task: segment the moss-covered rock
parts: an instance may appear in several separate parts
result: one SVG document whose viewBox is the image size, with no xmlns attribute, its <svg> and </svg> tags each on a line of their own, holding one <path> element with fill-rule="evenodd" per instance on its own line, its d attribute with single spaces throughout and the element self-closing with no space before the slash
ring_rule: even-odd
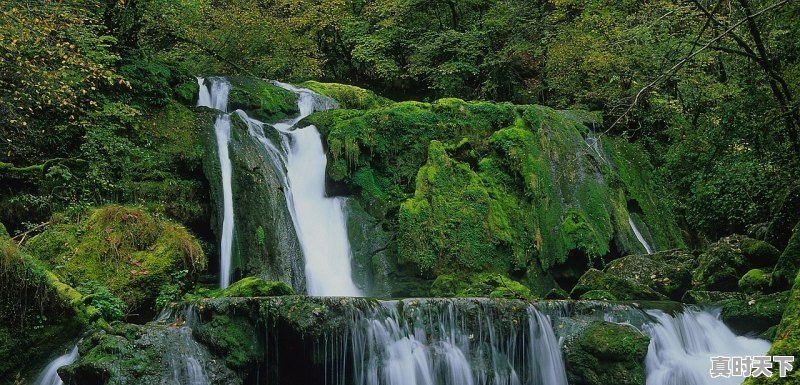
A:
<svg viewBox="0 0 800 385">
<path fill-rule="evenodd" d="M 649 287 L 634 281 L 595 269 L 590 269 L 581 277 L 571 293 L 572 298 L 581 298 L 586 293 L 590 291 L 602 290 L 610 294 L 618 300 L 667 300 L 666 296 L 655 291 Z"/>
<path fill-rule="evenodd" d="M 698 259 L 699 265 L 693 274 L 693 283 L 695 290 L 728 291 L 736 291 L 740 277 L 751 269 L 772 266 L 777 262 L 780 252 L 772 246 L 765 242 L 738 235 L 726 237 L 707 247 Z"/>
<path fill-rule="evenodd" d="M 225 362 L 229 367 L 239 370 L 247 369 L 263 356 L 263 348 L 260 344 L 254 324 L 246 318 L 219 314 L 214 314 L 209 321 L 194 329 L 194 336 L 202 343 L 209 347 L 214 354 L 220 357 L 224 357 Z"/>
<path fill-rule="evenodd" d="M 567 339 L 564 346 L 565 356 L 565 364 L 569 383 L 573 385 L 606 385 L 610 384 L 629 385 L 643 385 L 645 381 L 644 360 L 649 343 L 649 338 L 631 326 L 601 321 L 593 323 L 584 329 L 580 334 Z"/>
<path fill-rule="evenodd" d="M 771 273 L 766 272 L 762 269 L 751 269 L 739 279 L 738 286 L 739 290 L 746 294 L 765 293 L 769 291 L 771 283 Z"/>
<path fill-rule="evenodd" d="M 0 235 L 0 384 L 13 384 L 16 378 L 23 383 L 33 382 L 39 364 L 53 358 L 50 354 L 60 351 L 80 334 L 82 330 L 90 320 L 82 305 L 83 295 L 61 282 L 40 262 L 18 248 L 15 242 L 4 235 Z"/>
<path fill-rule="evenodd" d="M 524 299 L 528 300 L 534 298 L 531 290 L 520 283 L 500 274 L 488 273 L 482 273 L 465 277 L 448 274 L 438 276 L 431 286 L 431 295 L 438 297 L 482 297 L 493 298 Z"/>
<path fill-rule="evenodd" d="M 668 256 L 659 253 L 651 255 L 639 255 L 623 257 L 612 261 L 604 270 L 606 274 L 611 274 L 619 278 L 632 281 L 640 285 L 647 286 L 673 300 L 679 300 L 690 286 L 691 282 L 691 272 L 690 267 L 676 259 L 667 259 Z"/>
<path fill-rule="evenodd" d="M 771 327 L 777 325 L 780 321 L 786 307 L 790 292 L 780 292 L 767 295 L 757 295 L 742 299 L 730 299 L 724 300 L 718 303 L 722 308 L 721 313 L 721 318 L 732 330 L 738 334 L 742 334 L 753 333 L 758 334 L 764 332 Z"/>
<path fill-rule="evenodd" d="M 694 304 L 703 305 L 714 304 L 726 300 L 742 300 L 746 297 L 743 293 L 737 292 L 704 291 L 697 290 L 690 290 L 685 293 L 681 299 L 681 302 L 689 304 Z"/>
<path fill-rule="evenodd" d="M 588 300 L 609 301 L 616 301 L 617 299 L 613 294 L 605 290 L 591 290 L 582 294 L 579 299 L 582 300 Z"/>
<path fill-rule="evenodd" d="M 796 357 L 800 356 L 800 274 L 798 274 L 795 279 L 793 287 L 789 295 L 782 318 L 776 331 L 772 346 L 770 350 L 767 354 L 773 356 L 777 355 L 784 356 L 792 356 Z M 771 385 L 800 384 L 800 370 L 797 370 L 797 364 L 795 361 L 794 365 L 795 369 L 788 373 L 788 377 L 782 378 L 777 375 L 769 377 L 760 377 L 750 378 L 745 381 L 744 385 Z M 773 367 L 773 373 L 778 369 Z"/>
<path fill-rule="evenodd" d="M 291 287 L 282 282 L 271 282 L 255 277 L 246 277 L 236 282 L 227 288 L 222 292 L 222 296 L 227 297 L 263 297 L 287 295 L 293 295 L 294 293 Z"/>
<path fill-rule="evenodd" d="M 30 240 L 26 247 L 31 253 L 51 267 L 56 275 L 65 282 L 77 286 L 87 281 L 94 281 L 104 286 L 125 302 L 128 311 L 146 319 L 155 314 L 155 300 L 163 286 L 173 283 L 173 272 L 186 270 L 190 279 L 206 267 L 205 255 L 197 240 L 181 226 L 169 221 L 157 218 L 138 208 L 113 205 L 90 210 L 84 219 L 73 222 L 57 223 Z"/>
<path fill-rule="evenodd" d="M 290 117 L 298 112 L 296 101 L 296 95 L 290 91 L 286 90 L 266 81 L 260 79 L 239 77 L 233 77 L 229 79 L 232 85 L 229 95 L 228 105 L 230 111 L 240 109 L 244 111 L 251 117 L 264 122 L 272 123 Z"/>
<path fill-rule="evenodd" d="M 788 288 L 792 279 L 800 269 L 800 221 L 794 227 L 787 245 L 774 268 L 772 275 L 773 286 L 781 288 Z"/>
<path fill-rule="evenodd" d="M 386 106 L 394 102 L 386 98 L 378 95 L 372 91 L 350 85 L 335 83 L 325 83 L 314 81 L 307 81 L 299 84 L 299 86 L 329 97 L 333 99 L 338 103 L 340 108 L 349 109 L 372 109 Z"/>
<path fill-rule="evenodd" d="M 544 299 L 551 300 L 560 300 L 569 299 L 569 293 L 567 292 L 563 289 L 559 287 L 557 287 L 552 289 L 545 294 Z"/>
</svg>

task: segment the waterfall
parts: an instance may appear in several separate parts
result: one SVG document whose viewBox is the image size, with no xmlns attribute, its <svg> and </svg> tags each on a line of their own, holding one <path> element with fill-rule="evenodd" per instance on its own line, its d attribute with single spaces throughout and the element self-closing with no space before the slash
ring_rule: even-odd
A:
<svg viewBox="0 0 800 385">
<path fill-rule="evenodd" d="M 345 200 L 341 197 L 328 197 L 325 193 L 325 177 L 327 161 L 319 131 L 314 126 L 296 127 L 298 122 L 315 111 L 331 108 L 334 102 L 308 90 L 298 88 L 275 81 L 276 85 L 293 92 L 298 96 L 299 116 L 272 125 L 281 136 L 280 149 L 263 134 L 263 123 L 248 118 L 242 113 L 242 117 L 248 124 L 250 135 L 264 146 L 272 161 L 272 166 L 277 168 L 282 177 L 287 205 L 304 255 L 306 280 L 309 295 L 328 296 L 360 296 L 361 292 L 353 282 L 351 271 L 351 251 L 346 229 Z"/>
<path fill-rule="evenodd" d="M 628 221 L 630 226 L 639 242 L 640 242 L 648 254 L 652 254 L 653 253 L 653 249 L 651 247 L 644 238 L 635 223 L 630 215 L 628 217 Z"/>
<path fill-rule="evenodd" d="M 764 340 L 735 335 L 714 313 L 694 310 L 687 310 L 675 316 L 671 316 L 661 311 L 652 310 L 647 312 L 657 321 L 644 326 L 644 330 L 651 338 L 646 358 L 647 385 L 738 385 L 744 381 L 744 377 L 723 377 L 711 378 L 709 371 L 711 367 L 710 356 L 754 356 L 765 355 L 770 347 L 770 343 Z"/>
<path fill-rule="evenodd" d="M 222 78 L 210 78 L 211 84 L 211 91 L 209 92 L 202 77 L 197 79 L 200 86 L 198 101 L 198 106 L 210 107 L 221 111 L 215 122 L 215 130 L 221 173 L 221 178 L 223 190 L 223 221 L 220 245 L 220 287 L 225 288 L 229 286 L 231 277 L 231 262 L 234 221 L 234 217 L 232 185 L 232 167 L 229 152 L 230 131 L 231 127 L 230 116 L 227 112 L 228 97 L 231 87 L 230 83 Z"/>
<path fill-rule="evenodd" d="M 48 364 L 39 376 L 36 382 L 39 385 L 63 385 L 63 382 L 57 372 L 58 369 L 64 366 L 69 365 L 76 361 L 79 356 L 77 343 L 68 353 L 58 357 Z"/>
<path fill-rule="evenodd" d="M 384 301 L 381 306 L 356 312 L 349 331 L 352 351 L 354 385 L 567 385 L 561 351 L 548 318 L 532 306 L 517 308 L 515 312 L 498 305 L 496 301 L 481 299 L 460 300 L 444 299 L 410 299 L 401 301 Z M 345 383 L 335 367 L 329 371 L 333 383 Z"/>
</svg>

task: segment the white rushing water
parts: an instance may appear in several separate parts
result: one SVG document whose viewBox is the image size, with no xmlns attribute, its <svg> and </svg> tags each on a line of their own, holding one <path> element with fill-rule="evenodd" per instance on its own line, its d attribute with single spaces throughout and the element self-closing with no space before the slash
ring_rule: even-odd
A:
<svg viewBox="0 0 800 385">
<path fill-rule="evenodd" d="M 223 196 L 223 221 L 220 245 L 220 287 L 225 288 L 229 286 L 231 277 L 231 264 L 234 223 L 234 212 L 232 186 L 232 167 L 229 152 L 230 131 L 231 127 L 230 116 L 227 112 L 228 97 L 231 87 L 230 83 L 222 78 L 210 78 L 211 88 L 210 92 L 203 78 L 198 78 L 199 87 L 198 106 L 210 107 L 221 111 L 215 122 L 215 129 L 221 173 L 221 177 Z"/>
<path fill-rule="evenodd" d="M 281 135 L 280 149 L 266 138 L 263 132 L 263 124 L 249 118 L 248 124 L 251 134 L 265 147 L 276 167 L 287 175 L 282 179 L 285 188 L 287 204 L 304 254 L 306 279 L 309 295 L 324 296 L 362 296 L 352 279 L 351 268 L 351 251 L 346 229 L 346 217 L 343 206 L 346 201 L 341 197 L 327 197 L 325 191 L 325 176 L 327 161 L 319 131 L 314 126 L 296 127 L 298 122 L 315 111 L 330 108 L 334 103 L 306 89 L 301 89 L 284 83 L 274 82 L 279 86 L 298 95 L 299 116 L 273 125 Z M 256 125 L 262 125 L 260 131 Z"/>
<path fill-rule="evenodd" d="M 647 385 L 738 385 L 744 381 L 744 377 L 723 377 L 711 378 L 709 371 L 711 367 L 710 356 L 756 356 L 765 355 L 770 347 L 770 343 L 764 340 L 735 335 L 714 313 L 692 310 L 687 310 L 673 317 L 661 311 L 653 310 L 647 312 L 658 321 L 644 326 L 644 330 L 651 338 L 646 359 Z"/>
<path fill-rule="evenodd" d="M 629 214 L 628 219 L 629 224 L 635 235 L 638 240 L 646 250 L 647 254 L 652 254 L 653 250 L 646 240 L 644 238 L 635 223 L 630 215 Z"/>
<path fill-rule="evenodd" d="M 477 309 L 463 309 L 464 301 L 441 299 L 415 299 L 403 301 L 403 312 L 398 311 L 398 301 L 385 301 L 382 307 L 357 314 L 349 331 L 352 347 L 353 385 L 567 385 L 566 376 L 561 351 L 548 318 L 532 306 L 518 310 L 516 322 L 509 317 L 506 309 L 497 309 L 491 300 L 470 300 Z M 335 377 L 338 373 L 333 367 L 331 383 L 344 383 Z"/>
<path fill-rule="evenodd" d="M 79 356 L 77 344 L 67 353 L 58 357 L 48 364 L 39 376 L 37 380 L 36 384 L 41 385 L 63 385 L 63 382 L 57 372 L 58 369 L 64 366 L 69 365 L 76 361 Z"/>
</svg>

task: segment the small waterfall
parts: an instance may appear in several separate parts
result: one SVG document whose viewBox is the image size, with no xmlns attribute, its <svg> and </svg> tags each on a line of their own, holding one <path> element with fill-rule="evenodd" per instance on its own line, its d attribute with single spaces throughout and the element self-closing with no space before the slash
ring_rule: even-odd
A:
<svg viewBox="0 0 800 385">
<path fill-rule="evenodd" d="M 629 214 L 628 219 L 629 224 L 635 235 L 638 240 L 646 250 L 647 254 L 651 254 L 653 253 L 653 249 L 651 247 L 644 238 L 635 223 L 630 215 Z"/>
<path fill-rule="evenodd" d="M 298 128 L 295 124 L 315 111 L 329 109 L 334 105 L 332 101 L 305 89 L 300 89 L 284 83 L 274 82 L 278 86 L 297 94 L 300 114 L 296 117 L 273 125 L 281 137 L 280 149 L 263 134 L 263 123 L 241 116 L 248 124 L 250 135 L 264 146 L 273 164 L 285 176 L 282 180 L 288 207 L 304 254 L 306 279 L 309 295 L 328 296 L 360 296 L 361 292 L 352 281 L 351 266 L 351 250 L 347 236 L 343 197 L 327 197 L 325 193 L 325 177 L 327 161 L 319 131 L 313 126 Z"/>
<path fill-rule="evenodd" d="M 210 78 L 211 84 L 211 91 L 206 87 L 204 79 L 198 78 L 200 89 L 198 100 L 198 105 L 216 109 L 222 112 L 215 120 L 215 129 L 221 173 L 223 192 L 223 222 L 220 246 L 220 287 L 225 288 L 229 286 L 231 277 L 231 262 L 234 221 L 234 215 L 232 185 L 232 167 L 229 152 L 230 131 L 231 127 L 230 116 L 227 112 L 228 97 L 231 87 L 230 83 L 222 78 Z"/>
<path fill-rule="evenodd" d="M 63 382 L 57 372 L 58 369 L 64 366 L 69 365 L 76 361 L 79 357 L 78 348 L 76 344 L 68 353 L 58 357 L 48 364 L 39 376 L 36 382 L 39 385 L 63 385 Z"/>
<path fill-rule="evenodd" d="M 703 311 L 689 310 L 675 316 L 671 316 L 661 311 L 652 310 L 647 313 L 655 318 L 656 322 L 643 326 L 644 330 L 651 338 L 646 359 L 647 385 L 737 385 L 743 383 L 744 377 L 723 377 L 711 378 L 709 371 L 711 367 L 710 356 L 756 356 L 766 354 L 770 347 L 769 341 L 735 335 L 715 314 Z"/>
<path fill-rule="evenodd" d="M 183 322 L 182 326 L 178 327 L 177 332 L 179 336 L 175 338 L 176 342 L 171 346 L 167 353 L 169 367 L 169 371 L 163 378 L 171 378 L 173 385 L 209 385 L 210 382 L 204 368 L 200 361 L 203 357 L 202 349 L 192 336 L 192 328 L 198 326 L 200 318 L 196 308 L 192 306 L 188 306 L 180 311 L 174 311 L 163 319 L 174 319 Z M 162 315 L 157 318 L 162 319 Z"/>
<path fill-rule="evenodd" d="M 496 302 L 483 299 L 468 300 L 470 304 L 446 299 L 415 299 L 400 301 L 385 301 L 378 307 L 356 313 L 349 331 L 352 347 L 354 385 L 567 385 L 561 351 L 548 318 L 531 305 L 512 314 L 506 309 L 500 309 Z M 343 374 L 337 372 L 335 362 L 330 371 L 332 383 L 344 383 Z"/>
</svg>

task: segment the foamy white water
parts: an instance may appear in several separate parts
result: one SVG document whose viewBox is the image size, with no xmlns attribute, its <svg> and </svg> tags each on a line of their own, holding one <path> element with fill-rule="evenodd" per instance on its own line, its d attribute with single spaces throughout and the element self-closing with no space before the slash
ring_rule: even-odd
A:
<svg viewBox="0 0 800 385">
<path fill-rule="evenodd" d="M 39 376 L 36 383 L 39 385 L 63 385 L 63 382 L 57 372 L 58 369 L 64 366 L 69 365 L 76 361 L 79 356 L 77 344 L 67 353 L 58 357 L 48 364 Z"/>
<path fill-rule="evenodd" d="M 770 343 L 764 340 L 735 335 L 715 314 L 702 311 L 688 310 L 673 317 L 661 311 L 653 310 L 647 312 L 656 319 L 656 323 L 645 325 L 644 329 L 651 339 L 646 358 L 647 385 L 737 385 L 745 381 L 743 377 L 725 377 L 710 378 L 711 356 L 756 356 L 765 355 L 770 347 Z"/>
<path fill-rule="evenodd" d="M 215 131 L 220 165 L 223 196 L 223 223 L 220 244 L 220 288 L 227 288 L 230 284 L 231 272 L 232 245 L 234 225 L 234 212 L 232 186 L 232 167 L 229 153 L 230 131 L 231 127 L 230 116 L 227 112 L 228 97 L 231 87 L 230 83 L 224 78 L 210 78 L 211 86 L 210 93 L 202 78 L 198 78 L 200 89 L 198 100 L 198 106 L 210 107 L 221 111 L 215 122 Z"/>
</svg>

